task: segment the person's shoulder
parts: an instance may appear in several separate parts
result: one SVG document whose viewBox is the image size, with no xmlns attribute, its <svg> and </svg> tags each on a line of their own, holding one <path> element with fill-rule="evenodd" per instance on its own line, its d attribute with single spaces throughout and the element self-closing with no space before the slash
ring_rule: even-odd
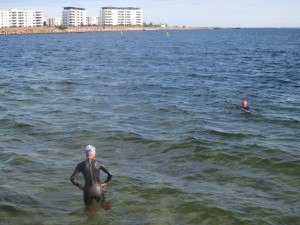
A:
<svg viewBox="0 0 300 225">
<path fill-rule="evenodd" d="M 80 167 L 84 165 L 85 165 L 86 161 L 86 160 L 83 161 L 78 163 L 77 166 Z"/>
<path fill-rule="evenodd" d="M 99 160 L 95 159 L 94 158 L 94 162 L 97 164 L 101 164 L 101 162 Z"/>
<path fill-rule="evenodd" d="M 99 166 L 100 167 L 104 165 L 98 160 L 94 159 L 95 165 Z"/>
</svg>

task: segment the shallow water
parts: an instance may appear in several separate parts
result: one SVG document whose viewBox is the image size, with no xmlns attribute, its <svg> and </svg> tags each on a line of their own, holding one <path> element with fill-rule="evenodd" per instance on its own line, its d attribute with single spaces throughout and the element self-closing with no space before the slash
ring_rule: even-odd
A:
<svg viewBox="0 0 300 225">
<path fill-rule="evenodd" d="M 169 37 L 164 31 L 130 32 L 115 32 L 44 35 L 0 36 L 0 133 L 0 170 L 0 212 L 1 224 L 117 224 L 127 225 L 196 224 L 298 224 L 300 220 L 300 156 L 299 152 L 300 124 L 300 29 L 239 29 L 232 30 L 169 31 Z M 81 191 L 70 183 L 69 178 L 78 162 L 84 159 L 83 149 L 88 143 L 97 146 L 97 158 L 115 174 L 105 195 L 112 209 L 106 211 L 95 203 L 93 213 L 87 213 L 84 208 Z M 247 98 L 250 106 L 249 113 L 240 109 L 242 98 Z"/>
</svg>

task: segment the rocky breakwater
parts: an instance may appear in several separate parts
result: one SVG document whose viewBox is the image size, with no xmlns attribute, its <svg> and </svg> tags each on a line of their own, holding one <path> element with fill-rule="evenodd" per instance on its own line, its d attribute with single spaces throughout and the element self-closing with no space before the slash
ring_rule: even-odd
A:
<svg viewBox="0 0 300 225">
<path fill-rule="evenodd" d="M 101 32 L 108 31 L 106 32 L 112 31 L 110 32 L 117 31 L 136 31 L 159 30 L 181 30 L 204 29 L 212 29 L 214 28 L 194 27 L 159 27 L 155 26 L 151 27 L 137 26 L 86 26 L 68 27 L 61 26 L 57 27 L 18 27 L 0 28 L 0 35 L 13 35 L 36 34 L 59 33 L 72 33 L 95 32 Z"/>
</svg>

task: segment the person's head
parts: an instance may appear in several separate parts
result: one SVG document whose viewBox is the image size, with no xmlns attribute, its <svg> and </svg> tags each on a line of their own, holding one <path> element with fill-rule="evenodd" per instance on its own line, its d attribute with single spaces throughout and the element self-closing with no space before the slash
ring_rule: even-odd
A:
<svg viewBox="0 0 300 225">
<path fill-rule="evenodd" d="M 242 102 L 242 108 L 247 109 L 248 107 L 248 102 L 245 98 Z"/>
<path fill-rule="evenodd" d="M 87 145 L 85 149 L 86 155 L 86 157 L 90 159 L 94 159 L 96 155 L 96 149 L 95 147 L 91 145 Z"/>
</svg>

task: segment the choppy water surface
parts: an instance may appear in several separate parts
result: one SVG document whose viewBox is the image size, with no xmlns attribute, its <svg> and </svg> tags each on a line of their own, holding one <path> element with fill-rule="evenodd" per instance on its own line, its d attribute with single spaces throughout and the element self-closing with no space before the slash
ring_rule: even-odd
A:
<svg viewBox="0 0 300 225">
<path fill-rule="evenodd" d="M 300 223 L 300 155 L 299 151 L 300 127 L 300 29 L 243 29 L 232 30 L 169 31 L 169 36 L 165 31 L 145 32 L 117 32 L 49 35 L 0 36 L 0 143 L 0 212 L 1 224 L 115 224 L 119 225 L 206 224 L 269 224 L 276 225 Z M 85 159 L 83 149 L 88 143 L 97 146 L 97 158 L 113 172 L 114 176 L 105 194 L 112 210 L 105 211 L 95 204 L 93 213 L 87 213 L 84 208 L 81 192 L 68 180 L 77 163 Z M 247 98 L 251 108 L 249 113 L 240 109 L 242 98 Z"/>
</svg>

